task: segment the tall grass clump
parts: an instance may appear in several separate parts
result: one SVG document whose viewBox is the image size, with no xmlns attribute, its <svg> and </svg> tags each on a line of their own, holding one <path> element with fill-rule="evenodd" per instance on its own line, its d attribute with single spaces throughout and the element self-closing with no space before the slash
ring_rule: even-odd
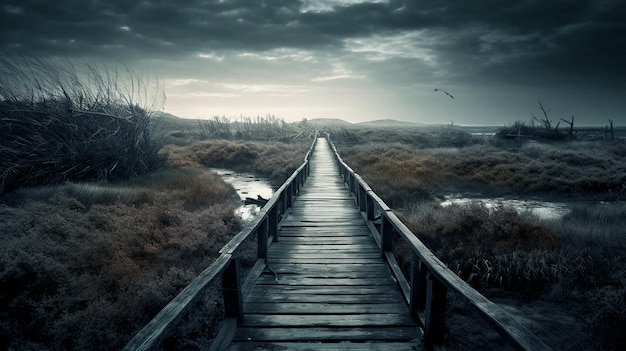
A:
<svg viewBox="0 0 626 351">
<path fill-rule="evenodd" d="M 58 62 L 49 60 L 0 57 L 0 64 L 0 180 L 0 193 L 26 186 L 57 183 L 69 180 L 115 180 L 129 178 L 155 168 L 159 164 L 158 147 L 150 136 L 150 119 L 153 113 L 162 107 L 164 96 L 157 83 L 134 72 L 128 67 L 114 68 L 88 63 L 78 65 L 68 62 Z"/>
</svg>

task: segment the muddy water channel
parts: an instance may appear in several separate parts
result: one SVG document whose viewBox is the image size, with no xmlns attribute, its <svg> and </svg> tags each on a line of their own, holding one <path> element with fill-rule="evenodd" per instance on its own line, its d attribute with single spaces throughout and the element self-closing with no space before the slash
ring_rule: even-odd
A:
<svg viewBox="0 0 626 351">
<path fill-rule="evenodd" d="M 444 207 L 454 204 L 464 204 L 475 203 L 480 204 L 489 208 L 500 206 L 512 207 L 521 213 L 524 212 L 530 213 L 542 219 L 559 219 L 568 213 L 570 210 L 571 203 L 561 202 L 547 201 L 539 199 L 529 198 L 518 198 L 496 197 L 492 198 L 476 197 L 465 197 L 456 193 L 455 195 L 446 195 L 440 205 Z"/>
<path fill-rule="evenodd" d="M 212 170 L 219 174 L 226 182 L 232 184 L 241 200 L 241 206 L 236 209 L 237 215 L 245 221 L 249 221 L 253 219 L 255 215 L 259 213 L 261 207 L 253 204 L 246 205 L 244 202 L 247 197 L 255 199 L 259 196 L 263 197 L 265 199 L 269 199 L 273 196 L 274 191 L 268 179 L 260 177 L 250 173 L 241 173 L 226 169 L 217 169 L 213 168 Z"/>
</svg>

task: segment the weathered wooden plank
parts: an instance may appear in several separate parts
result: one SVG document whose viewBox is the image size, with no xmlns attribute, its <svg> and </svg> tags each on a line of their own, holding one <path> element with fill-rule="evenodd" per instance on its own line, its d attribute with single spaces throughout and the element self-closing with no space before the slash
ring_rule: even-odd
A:
<svg viewBox="0 0 626 351">
<path fill-rule="evenodd" d="M 283 315 L 282 314 L 276 315 L 247 314 L 243 322 L 243 326 L 283 327 L 361 327 L 384 326 L 418 326 L 413 320 L 405 314 L 355 314 L 345 315 L 341 314 L 337 315 L 303 315 L 299 314 Z"/>
<path fill-rule="evenodd" d="M 248 351 L 252 350 L 273 351 L 283 351 L 287 350 L 300 351 L 318 351 L 322 350 L 327 351 L 386 351 L 390 350 L 399 351 L 410 351 L 421 350 L 422 346 L 418 339 L 411 342 L 303 342 L 299 343 L 293 342 L 235 342 L 227 349 L 230 351 Z"/>
<path fill-rule="evenodd" d="M 376 245 L 354 245 L 350 246 L 346 245 L 310 245 L 306 246 L 296 245 L 283 245 L 279 243 L 274 246 L 275 254 L 280 255 L 281 251 L 293 255 L 305 254 L 326 253 L 329 257 L 338 254 L 354 254 L 352 253 L 361 254 L 359 253 L 366 254 L 376 253 L 380 254 L 380 251 Z"/>
<path fill-rule="evenodd" d="M 286 245 L 294 244 L 305 245 L 342 245 L 359 244 L 363 243 L 363 239 L 358 236 L 313 236 L 310 235 L 306 236 L 281 236 L 280 243 Z M 375 243 L 368 243 L 368 245 L 374 245 L 378 247 Z"/>
<path fill-rule="evenodd" d="M 289 257 L 272 257 L 270 260 L 271 264 L 278 263 L 293 263 L 297 264 L 312 263 L 323 264 L 344 263 L 348 263 L 367 264 L 373 260 L 370 258 L 332 258 L 319 258 L 321 257 L 313 258 Z"/>
<path fill-rule="evenodd" d="M 300 273 L 317 272 L 325 273 L 326 272 L 369 272 L 376 273 L 380 272 L 389 274 L 389 270 L 383 262 L 375 264 L 316 264 L 312 263 L 298 264 L 294 264 L 280 263 L 272 264 L 272 269 L 277 272 L 296 272 Z"/>
<path fill-rule="evenodd" d="M 283 259 L 293 258 L 302 260 L 327 259 L 344 259 L 348 260 L 353 259 L 375 259 L 381 256 L 380 254 L 376 255 L 376 253 L 368 252 L 359 253 L 351 252 L 343 252 L 327 251 L 326 255 L 325 253 L 295 253 L 293 254 L 288 252 L 282 253 L 283 252 L 270 251 L 269 258 L 270 263 L 274 259 L 280 258 Z"/>
<path fill-rule="evenodd" d="M 304 286 L 280 285 L 273 286 L 263 285 L 257 285 L 251 290 L 250 294 L 258 293 L 265 294 L 273 293 L 276 294 L 282 293 L 295 294 L 306 294 L 329 295 L 351 295 L 366 294 L 371 295 L 376 294 L 387 295 L 399 293 L 395 288 L 391 288 L 387 286 Z M 402 301 L 400 298 L 398 301 Z"/>
<path fill-rule="evenodd" d="M 353 250 L 365 250 L 374 249 L 379 251 L 378 246 L 372 241 L 364 241 L 357 238 L 353 238 L 348 242 L 333 242 L 325 243 L 321 240 L 311 243 L 311 241 L 300 242 L 292 240 L 280 240 L 280 242 L 273 243 L 273 249 L 276 250 L 286 249 L 293 250 L 344 250 L 348 251 Z"/>
<path fill-rule="evenodd" d="M 369 232 L 360 228 L 333 228 L 329 229 L 327 228 L 305 227 L 283 227 L 281 231 L 280 235 L 286 237 L 309 237 L 320 238 L 324 237 L 333 238 L 340 238 L 363 237 L 367 238 L 370 237 Z"/>
<path fill-rule="evenodd" d="M 287 277 L 310 278 L 318 278 L 339 279 L 343 278 L 350 279 L 354 279 L 389 278 L 389 271 L 381 270 L 375 272 L 361 271 L 338 271 L 318 270 L 298 271 L 282 269 L 278 270 L 273 268 L 274 272 L 267 270 L 262 273 L 267 276 L 275 280 L 275 274 L 278 275 L 278 279 Z"/>
<path fill-rule="evenodd" d="M 308 315 L 325 314 L 339 315 L 342 314 L 382 314 L 386 313 L 397 314 L 401 314 L 406 313 L 406 305 L 399 303 L 378 303 L 372 304 L 366 302 L 349 304 L 343 303 L 325 303 L 327 302 L 314 303 L 288 302 L 276 303 L 274 301 L 270 302 L 249 304 L 245 314 L 310 314 Z"/>
<path fill-rule="evenodd" d="M 395 281 L 391 277 L 377 278 L 313 278 L 289 275 L 279 275 L 277 281 L 273 275 L 261 275 L 257 280 L 257 285 L 287 285 L 310 286 L 321 286 L 344 285 L 378 286 L 379 285 L 395 285 Z"/>
<path fill-rule="evenodd" d="M 300 293 L 294 291 L 289 293 L 279 292 L 273 292 L 273 294 L 262 293 L 264 294 L 252 293 L 247 296 L 245 302 L 246 310 L 252 308 L 255 304 L 267 302 L 279 305 L 283 303 L 299 303 L 303 304 L 310 303 L 318 303 L 341 304 L 346 307 L 352 304 L 392 304 L 401 304 L 398 296 L 394 294 L 381 293 L 368 295 L 366 294 L 313 294 Z"/>
<path fill-rule="evenodd" d="M 418 327 L 400 327 L 394 326 L 392 327 L 354 328 L 325 328 L 321 327 L 301 328 L 266 328 L 240 327 L 235 334 L 234 340 L 281 341 L 316 341 L 333 342 L 367 340 L 404 341 L 409 341 L 421 337 L 421 333 Z"/>
</svg>

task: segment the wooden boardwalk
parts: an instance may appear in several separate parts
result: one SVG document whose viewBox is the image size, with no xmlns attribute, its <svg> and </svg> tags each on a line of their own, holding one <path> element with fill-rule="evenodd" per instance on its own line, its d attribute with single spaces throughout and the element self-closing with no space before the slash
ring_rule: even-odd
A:
<svg viewBox="0 0 626 351">
<path fill-rule="evenodd" d="M 344 185 L 334 157 L 325 139 L 320 139 L 311 158 L 311 174 L 292 206 L 292 211 L 281 223 L 278 242 L 273 242 L 269 248 L 266 267 L 244 294 L 243 310 L 244 314 L 243 322 L 236 328 L 230 350 L 421 350 L 422 331 L 412 318 L 395 280 L 352 197 Z"/>
</svg>

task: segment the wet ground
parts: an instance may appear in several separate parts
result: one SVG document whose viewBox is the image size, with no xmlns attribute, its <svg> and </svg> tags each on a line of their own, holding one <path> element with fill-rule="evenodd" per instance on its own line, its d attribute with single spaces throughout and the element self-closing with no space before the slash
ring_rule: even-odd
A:
<svg viewBox="0 0 626 351">
<path fill-rule="evenodd" d="M 462 196 L 463 195 L 446 195 L 440 205 L 444 207 L 454 204 L 461 204 L 476 203 L 481 204 L 489 208 L 500 206 L 512 207 L 516 209 L 520 212 L 528 212 L 543 219 L 558 219 L 567 214 L 570 210 L 571 203 L 550 201 L 533 198 L 517 198 L 497 197 L 493 198 L 473 197 Z"/>
<path fill-rule="evenodd" d="M 250 173 L 241 173 L 226 169 L 211 169 L 219 174 L 224 180 L 234 186 L 241 200 L 241 206 L 236 209 L 237 214 L 245 221 L 253 219 L 255 215 L 259 213 L 261 207 L 257 205 L 245 205 L 244 201 L 247 197 L 255 199 L 260 196 L 266 199 L 270 199 L 274 192 L 274 191 L 268 179 L 260 177 Z"/>
</svg>

